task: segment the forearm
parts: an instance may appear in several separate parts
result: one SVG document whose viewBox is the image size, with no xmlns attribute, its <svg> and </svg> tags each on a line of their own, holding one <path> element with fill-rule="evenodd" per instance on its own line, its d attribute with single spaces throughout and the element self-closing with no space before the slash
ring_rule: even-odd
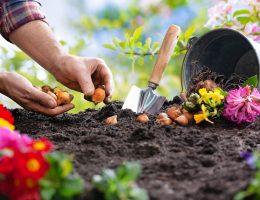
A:
<svg viewBox="0 0 260 200">
<path fill-rule="evenodd" d="M 52 31 L 48 25 L 45 22 L 38 20 L 32 21 L 22 26 L 10 34 L 9 39 L 22 50 L 30 56 L 43 67 L 47 70 L 52 73 L 55 68 L 56 68 L 61 57 L 65 55 L 65 53 L 61 46 L 56 39 Z"/>
<path fill-rule="evenodd" d="M 1 72 L 0 75 L 0 92 L 1 94 L 5 94 L 4 83 L 4 79 L 6 75 L 6 72 Z"/>
</svg>

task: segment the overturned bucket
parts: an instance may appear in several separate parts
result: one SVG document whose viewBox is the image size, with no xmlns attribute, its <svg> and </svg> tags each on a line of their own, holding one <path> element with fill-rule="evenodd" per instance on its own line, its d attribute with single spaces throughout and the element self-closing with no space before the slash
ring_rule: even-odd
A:
<svg viewBox="0 0 260 200">
<path fill-rule="evenodd" d="M 247 78 L 257 74 L 260 78 L 260 44 L 248 38 L 239 32 L 232 29 L 223 28 L 214 30 L 207 33 L 203 36 L 199 38 L 192 38 L 190 41 L 190 45 L 186 55 L 184 59 L 183 65 L 182 82 L 182 87 L 187 89 L 189 85 L 190 80 L 194 73 L 199 71 L 201 69 L 194 69 L 197 68 L 202 68 L 205 66 L 211 70 L 228 78 L 234 73 L 242 77 Z M 260 89 L 260 85 L 258 85 L 258 89 Z"/>
</svg>

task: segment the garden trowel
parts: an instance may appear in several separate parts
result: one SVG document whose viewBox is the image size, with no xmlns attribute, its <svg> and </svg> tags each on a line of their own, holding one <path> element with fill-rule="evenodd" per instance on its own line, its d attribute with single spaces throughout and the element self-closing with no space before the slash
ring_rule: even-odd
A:
<svg viewBox="0 0 260 200">
<path fill-rule="evenodd" d="M 137 113 L 146 113 L 154 115 L 154 114 L 158 113 L 167 98 L 160 96 L 156 95 L 154 91 L 159 84 L 162 77 L 164 71 L 170 59 L 178 39 L 180 32 L 180 27 L 173 25 L 169 27 L 169 28 L 165 36 L 162 44 L 155 64 L 151 75 L 149 80 L 147 89 L 141 89 L 136 86 L 132 86 L 130 91 L 125 101 L 122 109 L 130 109 Z"/>
</svg>

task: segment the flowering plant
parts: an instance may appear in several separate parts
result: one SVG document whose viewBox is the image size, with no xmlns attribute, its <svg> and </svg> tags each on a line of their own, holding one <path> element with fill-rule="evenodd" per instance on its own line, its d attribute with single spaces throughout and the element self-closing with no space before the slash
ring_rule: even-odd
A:
<svg viewBox="0 0 260 200">
<path fill-rule="evenodd" d="M 256 170 L 256 174 L 252 181 L 250 183 L 248 187 L 245 191 L 241 191 L 235 195 L 234 200 L 254 199 L 260 199 L 260 152 L 256 151 L 257 152 L 251 152 L 245 151 L 247 152 L 241 152 L 240 155 L 246 162 L 250 168 Z"/>
<path fill-rule="evenodd" d="M 115 170 L 109 169 L 104 169 L 102 173 L 102 175 L 96 175 L 92 177 L 93 186 L 102 194 L 104 199 L 107 200 L 112 200 L 110 199 L 117 200 L 149 200 L 148 195 L 146 191 L 138 186 L 136 182 L 137 178 L 140 176 L 141 170 L 141 166 L 139 163 L 131 162 L 125 162 Z"/>
<path fill-rule="evenodd" d="M 231 90 L 227 92 L 224 91 L 220 88 L 215 83 L 210 80 L 203 81 L 208 83 L 210 82 L 215 84 L 211 85 L 215 87 L 207 87 L 200 84 L 200 82 L 197 84 L 196 89 L 197 93 L 192 93 L 186 100 L 183 104 L 184 109 L 190 112 L 194 113 L 194 119 L 197 124 L 201 123 L 202 121 L 206 121 L 213 124 L 213 122 L 210 118 L 218 117 L 222 114 L 225 118 L 237 124 L 244 123 L 251 123 L 255 121 L 260 114 L 260 94 L 257 88 L 258 84 L 258 79 L 257 74 L 247 79 L 242 86 L 239 86 L 239 88 Z"/>
<path fill-rule="evenodd" d="M 13 126 L 14 120 L 14 119 L 11 112 L 6 109 L 1 103 L 0 105 L 0 127 L 6 127 L 12 130 L 14 130 L 14 124 Z"/>
<path fill-rule="evenodd" d="M 254 122 L 260 114 L 260 94 L 258 90 L 257 91 L 258 82 L 258 78 L 256 75 L 247 79 L 243 85 L 237 89 L 231 90 L 229 91 L 225 101 L 225 106 L 223 114 L 224 117 L 229 120 L 238 124 L 246 122 L 249 123 Z"/>
<path fill-rule="evenodd" d="M 19 199 L 32 193 L 35 199 L 40 199 L 38 189 L 39 191 L 39 186 L 38 181 L 43 178 L 49 169 L 49 164 L 45 158 L 44 159 L 44 154 L 48 152 L 51 148 L 51 143 L 46 140 L 41 140 L 35 141 L 25 135 L 20 135 L 18 132 L 12 131 L 6 128 L 0 128 L 0 167 L 0 172 L 1 176 L 0 183 L 0 193 L 6 195 L 11 199 Z"/>
<path fill-rule="evenodd" d="M 250 123 L 255 121 L 256 119 L 260 114 L 260 94 L 256 88 L 251 89 L 251 87 L 247 85 L 246 87 L 240 87 L 236 89 L 229 91 L 228 95 L 226 98 L 225 108 L 223 114 L 223 116 L 229 120 L 238 124 L 245 122 L 249 122 Z"/>
<path fill-rule="evenodd" d="M 13 130 L 14 126 L 13 124 L 14 120 L 11 113 L 0 104 L 0 199 L 4 197 L 13 200 L 23 200 L 27 199 L 34 200 L 69 199 L 73 199 L 75 195 L 77 195 L 81 193 L 83 189 L 83 180 L 78 176 L 72 175 L 73 164 L 70 157 L 64 154 L 56 152 L 51 152 L 53 148 L 53 144 L 49 140 L 44 138 L 35 140 L 26 135 L 25 135 Z"/>
<path fill-rule="evenodd" d="M 209 9 L 208 13 L 209 19 L 205 26 L 211 28 L 215 28 L 222 27 L 231 28 L 239 31 L 248 37 L 260 43 L 260 0 L 246 0 L 242 1 L 236 0 L 220 0 L 216 5 Z"/>
<path fill-rule="evenodd" d="M 215 88 L 211 91 L 207 91 L 207 89 L 205 88 L 201 88 L 198 93 L 200 98 L 198 99 L 197 104 L 197 106 L 198 104 L 200 109 L 198 113 L 194 115 L 194 119 L 196 123 L 197 124 L 198 124 L 205 120 L 206 121 L 213 124 L 214 122 L 209 119 L 215 117 L 220 116 L 220 111 L 222 110 L 224 103 L 224 96 L 225 94 L 223 90 L 219 88 Z"/>
</svg>

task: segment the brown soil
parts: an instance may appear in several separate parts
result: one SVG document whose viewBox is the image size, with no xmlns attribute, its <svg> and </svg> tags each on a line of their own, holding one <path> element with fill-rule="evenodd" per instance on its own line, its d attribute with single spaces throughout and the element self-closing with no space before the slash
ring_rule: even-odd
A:
<svg viewBox="0 0 260 200">
<path fill-rule="evenodd" d="M 92 190 L 90 182 L 93 175 L 98 174 L 105 168 L 115 168 L 124 161 L 133 161 L 137 160 L 143 165 L 143 172 L 138 182 L 141 187 L 147 189 L 151 200 L 225 200 L 232 199 L 237 192 L 247 186 L 254 173 L 239 156 L 240 150 L 249 150 L 256 149 L 260 143 L 260 121 L 250 125 L 237 126 L 220 119 L 213 125 L 204 124 L 200 125 L 192 125 L 188 127 L 172 126 L 161 126 L 155 123 L 155 118 L 151 117 L 150 123 L 144 124 L 136 123 L 136 115 L 129 110 L 121 110 L 122 102 L 114 102 L 97 111 L 89 109 L 76 115 L 65 114 L 61 116 L 53 118 L 47 117 L 20 109 L 13 110 L 16 128 L 22 132 L 27 133 L 35 138 L 46 137 L 55 143 L 56 149 L 74 155 L 75 170 L 86 180 L 86 193 Z M 113 126 L 104 124 L 104 119 L 115 114 L 118 115 L 119 124 Z M 100 197 L 96 197 L 85 195 L 83 199 L 90 200 L 96 199 L 101 200 Z M 164 110 L 168 106 L 174 102 L 165 104 Z"/>
</svg>

